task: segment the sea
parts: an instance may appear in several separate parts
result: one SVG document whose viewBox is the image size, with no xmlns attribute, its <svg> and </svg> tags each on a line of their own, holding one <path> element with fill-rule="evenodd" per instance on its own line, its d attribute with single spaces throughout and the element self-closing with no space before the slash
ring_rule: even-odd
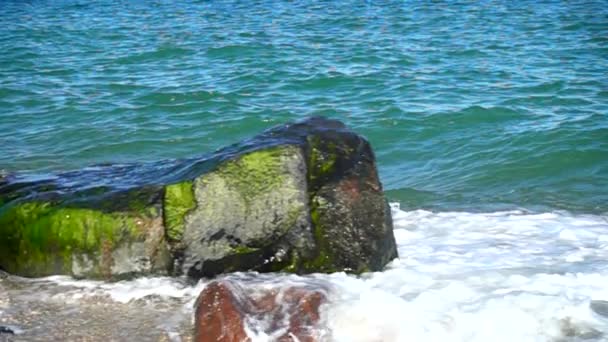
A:
<svg viewBox="0 0 608 342">
<path fill-rule="evenodd" d="M 142 163 L 202 156 L 280 124 L 318 115 L 338 119 L 369 140 L 375 151 L 379 173 L 392 211 L 399 256 L 382 271 L 355 276 L 343 273 L 302 275 L 239 273 L 224 276 L 243 285 L 244 291 L 301 284 L 325 289 L 328 300 L 321 308 L 318 340 L 342 342 L 486 341 L 583 342 L 608 341 L 608 1 L 398 1 L 350 0 L 320 1 L 4 0 L 0 2 L 0 173 L 47 174 L 102 164 Z M 194 301 L 209 280 L 193 284 L 180 278 L 150 277 L 110 283 L 57 276 L 35 279 L 0 274 L 0 324 L 13 333 L 0 333 L 0 341 L 191 341 Z M 262 329 L 263 323 L 253 319 L 246 322 L 251 341 L 272 341 L 275 335 Z"/>
</svg>

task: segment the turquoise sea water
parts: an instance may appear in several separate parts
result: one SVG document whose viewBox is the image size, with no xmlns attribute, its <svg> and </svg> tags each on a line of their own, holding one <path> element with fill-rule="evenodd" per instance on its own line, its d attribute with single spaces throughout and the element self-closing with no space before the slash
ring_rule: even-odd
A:
<svg viewBox="0 0 608 342">
<path fill-rule="evenodd" d="M 316 115 L 338 118 L 372 141 L 382 179 L 393 208 L 394 233 L 400 255 L 384 271 L 355 276 L 342 273 L 306 275 L 239 273 L 226 276 L 242 285 L 242 296 L 252 296 L 259 288 L 285 290 L 295 283 L 327 290 L 327 304 L 320 310 L 319 341 L 346 342 L 458 341 L 467 342 L 547 342 L 604 341 L 608 340 L 608 23 L 608 1 L 335 1 L 331 2 L 217 1 L 122 1 L 0 0 L 0 173 L 44 174 L 104 163 L 139 163 L 201 156 L 282 123 Z M 0 327 L 9 327 L 16 335 L 0 334 L 1 341 L 192 341 L 193 304 L 208 280 L 194 284 L 179 278 L 156 277 L 109 283 L 58 276 L 29 280 L 0 272 Z M 269 322 L 248 316 L 247 325 L 256 341 L 273 341 L 265 332 Z"/>
<path fill-rule="evenodd" d="M 375 148 L 382 179 L 390 199 L 407 209 L 460 209 L 470 211 L 519 208 L 541 211 L 563 209 L 571 212 L 604 213 L 608 210 L 608 9 L 607 1 L 571 1 L 395 2 L 373 1 L 302 2 L 244 1 L 1 1 L 0 6 L 0 165 L 1 171 L 39 173 L 80 168 L 91 164 L 143 162 L 203 155 L 272 126 L 311 115 L 336 117 L 367 137 Z"/>
</svg>

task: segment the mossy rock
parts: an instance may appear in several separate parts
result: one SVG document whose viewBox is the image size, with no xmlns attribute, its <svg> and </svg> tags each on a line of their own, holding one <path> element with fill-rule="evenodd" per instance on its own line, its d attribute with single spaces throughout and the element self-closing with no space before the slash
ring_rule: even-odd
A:
<svg viewBox="0 0 608 342">
<path fill-rule="evenodd" d="M 370 144 L 366 139 L 342 126 L 337 122 L 332 129 L 319 130 L 313 135 L 308 135 L 306 148 L 308 159 L 308 188 L 311 217 L 317 249 L 316 258 L 302 262 L 301 272 L 330 272 L 343 271 L 351 273 L 358 273 L 381 270 L 389 262 L 398 256 L 393 231 L 392 220 L 388 203 L 385 199 L 375 163 L 375 157 Z"/>
<path fill-rule="evenodd" d="M 276 271 L 300 273 L 346 271 L 356 273 L 379 270 L 397 255 L 390 214 L 377 173 L 373 152 L 367 140 L 335 120 L 312 118 L 296 123 L 275 127 L 253 138 L 201 158 L 132 165 L 101 166 L 46 176 L 11 174 L 0 179 L 0 268 L 13 273 L 28 276 L 66 274 L 82 277 L 113 279 L 145 274 L 185 274 L 193 278 L 208 277 L 227 272 L 253 270 L 264 272 Z"/>
<path fill-rule="evenodd" d="M 306 165 L 301 149 L 296 146 L 278 146 L 251 152 L 225 162 L 209 173 L 195 179 L 193 188 L 197 207 L 185 216 L 183 262 L 181 266 L 183 272 L 193 277 L 211 276 L 228 271 L 250 270 L 267 271 L 281 269 L 283 264 L 289 264 L 294 254 L 310 256 L 314 246 L 309 217 L 306 181 Z"/>
<path fill-rule="evenodd" d="M 169 257 L 164 242 L 164 232 L 160 216 L 141 215 L 132 213 L 113 212 L 109 213 L 98 210 L 65 206 L 51 202 L 27 201 L 22 203 L 14 203 L 3 208 L 0 212 L 0 258 L 2 268 L 9 272 L 25 276 L 42 276 L 56 274 L 67 274 L 79 277 L 117 279 L 139 274 L 147 274 L 155 272 L 167 272 Z"/>
<path fill-rule="evenodd" d="M 164 210 L 164 221 L 167 237 L 169 241 L 179 244 L 182 240 L 186 214 L 190 211 L 195 208 L 196 204 L 194 197 L 193 185 L 193 181 L 184 181 L 179 183 L 167 185 L 165 189 L 164 200 L 163 204 Z"/>
</svg>

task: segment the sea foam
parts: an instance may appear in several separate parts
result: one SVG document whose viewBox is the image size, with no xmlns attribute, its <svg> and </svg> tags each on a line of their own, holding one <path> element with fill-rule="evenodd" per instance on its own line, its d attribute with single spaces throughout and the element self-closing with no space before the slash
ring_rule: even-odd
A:
<svg viewBox="0 0 608 342">
<path fill-rule="evenodd" d="M 392 210 L 400 258 L 392 261 L 384 271 L 355 276 L 341 273 L 302 276 L 279 274 L 236 273 L 227 276 L 252 294 L 259 290 L 302 284 L 322 288 L 329 300 L 321 309 L 321 336 L 330 341 L 559 341 L 571 340 L 608 341 L 608 224 L 607 217 L 595 215 L 574 215 L 564 212 L 532 213 L 513 211 L 488 213 L 404 211 L 393 203 Z M 126 304 L 149 299 L 156 301 L 179 299 L 183 320 L 192 320 L 193 304 L 206 282 L 190 285 L 182 280 L 158 277 L 111 283 L 75 280 L 65 277 L 49 277 L 35 282 L 53 283 L 67 289 L 53 295 L 55 299 L 77 302 L 87 297 L 105 297 L 115 302 Z M 247 330 L 255 341 L 272 340 L 253 326 L 247 326 Z"/>
<path fill-rule="evenodd" d="M 419 210 L 406 212 L 393 205 L 393 216 L 400 257 L 384 271 L 357 277 L 336 274 L 327 276 L 339 289 L 331 305 L 326 308 L 325 319 L 334 341 L 561 341 L 565 339 L 599 341 L 608 340 L 608 317 L 593 310 L 593 304 L 608 300 L 608 224 L 606 217 L 560 213 L 529 214 L 519 211 L 488 213 L 445 212 L 441 213 Z"/>
</svg>

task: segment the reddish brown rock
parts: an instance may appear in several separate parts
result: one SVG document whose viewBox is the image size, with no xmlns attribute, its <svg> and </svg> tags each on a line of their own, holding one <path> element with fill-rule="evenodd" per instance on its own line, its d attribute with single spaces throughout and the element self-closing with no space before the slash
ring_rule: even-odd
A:
<svg viewBox="0 0 608 342">
<path fill-rule="evenodd" d="M 234 342 L 251 341 L 245 330 L 245 323 L 251 323 L 248 328 L 259 334 L 263 333 L 267 335 L 273 340 L 284 342 L 298 341 L 303 342 L 316 342 L 320 336 L 317 325 L 320 319 L 319 308 L 326 300 L 325 294 L 318 290 L 310 289 L 304 286 L 292 286 L 284 288 L 268 289 L 246 288 L 239 283 L 222 280 L 208 284 L 197 299 L 195 315 L 195 342 L 215 342 L 219 341 Z"/>
<path fill-rule="evenodd" d="M 247 340 L 247 335 L 244 329 L 242 313 L 244 309 L 240 302 L 234 297 L 231 291 L 226 284 L 218 282 L 213 282 L 205 287 L 197 300 L 195 315 L 195 341 L 242 341 Z"/>
</svg>

